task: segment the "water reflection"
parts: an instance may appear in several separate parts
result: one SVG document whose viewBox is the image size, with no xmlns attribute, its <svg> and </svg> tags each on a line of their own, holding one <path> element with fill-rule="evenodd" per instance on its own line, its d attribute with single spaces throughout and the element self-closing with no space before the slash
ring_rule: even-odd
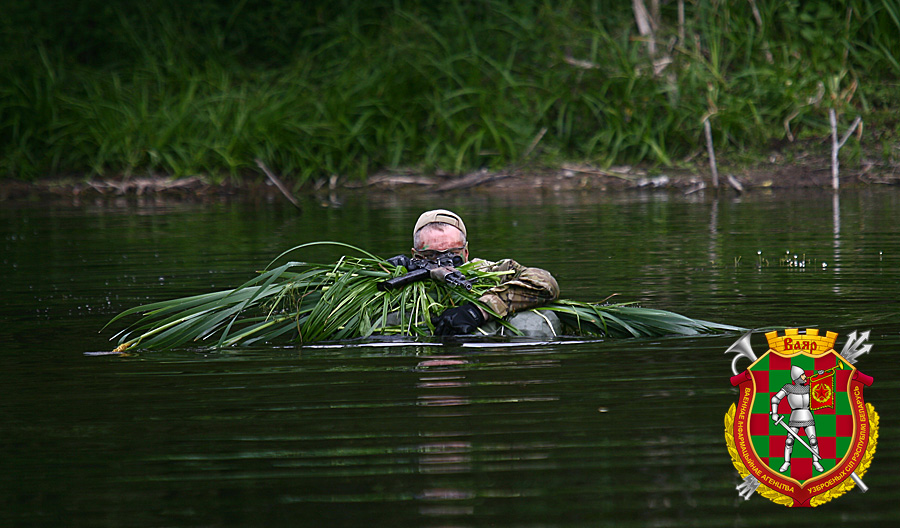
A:
<svg viewBox="0 0 900 528">
<path fill-rule="evenodd" d="M 494 483 L 483 488 L 473 484 L 473 475 L 536 470 L 535 462 L 541 461 L 540 469 L 554 469 L 555 465 L 547 462 L 550 457 L 549 452 L 557 446 L 553 443 L 503 442 L 490 441 L 475 423 L 481 423 L 478 417 L 486 414 L 497 415 L 496 406 L 504 406 L 503 416 L 515 415 L 519 412 L 532 413 L 531 403 L 544 404 L 558 402 L 559 396 L 551 394 L 530 396 L 517 393 L 524 387 L 553 383 L 545 377 L 554 375 L 552 369 L 560 367 L 558 360 L 521 357 L 519 361 L 491 361 L 486 348 L 481 352 L 432 354 L 421 358 L 415 369 L 417 374 L 416 393 L 421 442 L 417 448 L 419 473 L 428 477 L 429 485 L 415 495 L 422 503 L 417 510 L 425 517 L 462 517 L 475 515 L 478 498 L 522 495 L 522 489 L 506 490 Z M 542 378 L 520 375 L 538 369 Z M 528 406 L 527 410 L 505 409 L 509 406 Z M 463 486 L 447 486 L 451 482 L 462 482 Z M 469 379 L 474 371 L 477 381 Z M 503 374 L 485 377 L 485 373 Z M 499 395 L 488 395 L 499 390 Z M 504 418 L 495 418 L 502 423 Z"/>
<path fill-rule="evenodd" d="M 423 441 L 417 448 L 419 473 L 426 475 L 443 474 L 464 474 L 472 472 L 472 454 L 471 431 L 440 430 L 444 418 L 472 416 L 470 411 L 456 408 L 470 406 L 469 398 L 457 390 L 470 386 L 462 368 L 469 362 L 460 356 L 436 356 L 420 360 L 415 370 L 420 373 L 419 381 L 416 385 L 417 403 L 423 409 L 418 414 L 429 427 L 429 432 L 418 432 Z M 471 515 L 474 511 L 473 505 L 458 501 L 469 501 L 477 496 L 473 490 L 442 487 L 427 487 L 416 495 L 424 504 L 419 507 L 419 513 L 426 516 L 450 516 Z"/>
<path fill-rule="evenodd" d="M 833 255 L 832 259 L 835 273 L 841 272 L 841 240 L 840 199 L 840 195 L 837 191 L 832 194 L 833 234 Z M 839 283 L 836 283 L 833 289 L 834 293 L 840 293 L 840 288 Z"/>
</svg>

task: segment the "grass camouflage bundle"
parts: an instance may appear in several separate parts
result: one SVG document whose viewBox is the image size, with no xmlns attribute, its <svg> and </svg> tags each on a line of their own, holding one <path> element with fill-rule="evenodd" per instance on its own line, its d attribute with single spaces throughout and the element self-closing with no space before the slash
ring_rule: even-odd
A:
<svg viewBox="0 0 900 528">
<path fill-rule="evenodd" d="M 431 319 L 449 307 L 476 301 L 486 290 L 502 281 L 505 272 L 483 272 L 472 261 L 457 268 L 474 284 L 471 291 L 430 280 L 413 283 L 395 291 L 379 291 L 378 282 L 405 274 L 405 268 L 393 266 L 382 259 L 353 246 L 335 242 L 314 242 L 294 247 L 278 256 L 273 263 L 295 250 L 316 245 L 336 245 L 354 250 L 363 256 L 341 258 L 333 265 L 291 261 L 267 269 L 237 288 L 136 306 L 117 315 L 107 325 L 139 313 L 142 318 L 118 334 L 117 352 L 135 348 L 166 349 L 187 346 L 222 347 L 282 342 L 307 343 L 328 340 L 342 340 L 380 335 L 431 336 L 434 330 Z M 736 327 L 692 319 L 671 312 L 617 304 L 601 304 L 559 300 L 540 309 L 555 311 L 570 334 L 615 337 L 647 337 L 676 334 L 687 335 L 741 330 Z M 514 334 L 516 329 L 504 323 Z"/>
</svg>

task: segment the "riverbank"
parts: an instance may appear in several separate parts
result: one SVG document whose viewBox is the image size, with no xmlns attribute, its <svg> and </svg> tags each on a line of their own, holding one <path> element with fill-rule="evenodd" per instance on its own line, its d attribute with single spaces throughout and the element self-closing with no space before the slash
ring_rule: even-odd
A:
<svg viewBox="0 0 900 528">
<path fill-rule="evenodd" d="M 666 169 L 641 166 L 617 166 L 603 168 L 584 163 L 564 163 L 557 167 L 515 167 L 500 171 L 480 170 L 463 175 L 425 174 L 411 170 L 381 171 L 363 181 L 338 177 L 315 180 L 285 190 L 289 195 L 299 198 L 322 197 L 325 203 L 337 201 L 340 194 L 431 193 L 436 195 L 469 192 L 513 194 L 517 193 L 624 192 L 646 189 L 659 189 L 688 194 L 703 192 L 751 193 L 762 190 L 831 188 L 831 160 L 822 155 L 802 154 L 787 162 L 783 153 L 773 151 L 767 159 L 748 166 L 736 167 L 725 165 L 719 168 L 719 189 L 713 188 L 709 165 L 698 163 L 691 167 Z M 177 179 L 160 173 L 109 178 L 70 176 L 40 179 L 34 181 L 0 180 L 0 202 L 66 199 L 76 200 L 102 198 L 157 196 L 199 201 L 229 197 L 267 200 L 288 199 L 271 180 L 261 174 L 249 174 L 224 180 L 198 175 Z M 863 157 L 859 162 L 843 164 L 840 168 L 840 188 L 900 185 L 900 163 L 888 163 Z"/>
</svg>

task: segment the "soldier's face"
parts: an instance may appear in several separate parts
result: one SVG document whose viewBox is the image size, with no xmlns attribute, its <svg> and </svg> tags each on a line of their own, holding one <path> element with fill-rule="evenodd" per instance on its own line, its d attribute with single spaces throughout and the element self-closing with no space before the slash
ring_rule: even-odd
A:
<svg viewBox="0 0 900 528">
<path fill-rule="evenodd" d="M 458 254 L 462 257 L 464 261 L 468 261 L 468 249 L 464 248 L 465 244 L 462 240 L 461 232 L 455 228 L 449 228 L 442 230 L 431 230 L 421 235 L 421 247 L 415 248 L 420 251 L 430 251 L 441 252 L 453 249 L 463 248 Z"/>
<path fill-rule="evenodd" d="M 804 372 L 804 374 L 801 374 L 800 378 L 801 384 L 805 385 L 807 381 L 807 377 Z"/>
</svg>

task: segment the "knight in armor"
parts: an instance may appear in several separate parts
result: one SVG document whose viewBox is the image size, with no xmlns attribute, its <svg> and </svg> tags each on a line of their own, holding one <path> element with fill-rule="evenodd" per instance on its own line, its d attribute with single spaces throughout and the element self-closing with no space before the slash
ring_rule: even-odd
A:
<svg viewBox="0 0 900 528">
<path fill-rule="evenodd" d="M 799 433 L 800 428 L 804 429 L 810 446 L 817 457 L 819 456 L 819 451 L 813 414 L 810 409 L 810 395 L 807 377 L 803 369 L 795 365 L 791 367 L 790 371 L 792 382 L 784 385 L 780 391 L 771 399 L 772 408 L 771 413 L 772 420 L 777 422 L 779 418 L 778 408 L 780 401 L 786 397 L 791 409 L 788 425 L 795 433 Z M 789 468 L 792 450 L 795 439 L 792 435 L 788 435 L 784 446 L 784 462 L 779 471 L 783 473 Z M 813 465 L 818 472 L 825 471 L 817 459 L 819 458 L 814 458 Z"/>
</svg>

